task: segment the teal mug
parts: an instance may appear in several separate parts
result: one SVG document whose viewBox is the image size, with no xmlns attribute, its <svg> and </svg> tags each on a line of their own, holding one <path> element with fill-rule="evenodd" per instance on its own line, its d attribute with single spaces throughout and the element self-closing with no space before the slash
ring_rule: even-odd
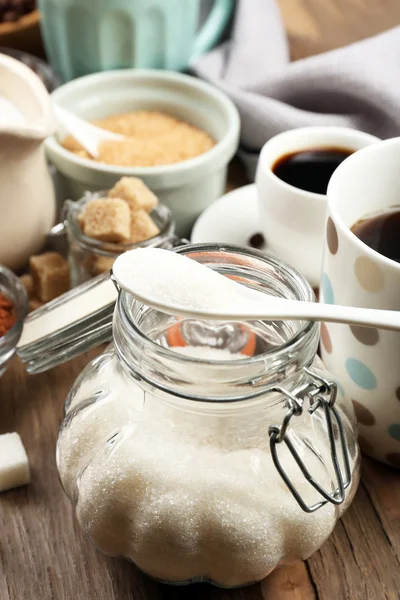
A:
<svg viewBox="0 0 400 600">
<path fill-rule="evenodd" d="M 201 6 L 201 0 L 39 0 L 42 33 L 48 57 L 52 66 L 63 81 L 100 71 L 122 68 L 153 68 L 179 71 L 186 69 L 193 60 L 214 46 L 224 31 L 234 8 L 234 0 L 215 0 L 207 19 L 198 32 Z"/>
</svg>

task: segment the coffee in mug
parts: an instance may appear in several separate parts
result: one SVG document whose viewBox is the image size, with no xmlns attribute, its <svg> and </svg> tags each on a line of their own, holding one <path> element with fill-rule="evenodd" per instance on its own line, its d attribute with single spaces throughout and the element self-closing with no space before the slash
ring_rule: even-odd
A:
<svg viewBox="0 0 400 600">
<path fill-rule="evenodd" d="M 270 139 L 264 146 L 261 152 L 257 170 L 256 181 L 260 222 L 260 232 L 265 238 L 268 251 L 290 264 L 306 277 L 313 288 L 318 288 L 320 281 L 327 204 L 326 189 L 331 175 L 344 159 L 364 147 L 379 141 L 376 137 L 350 128 L 326 126 L 324 127 L 305 127 L 284 132 Z"/>
<path fill-rule="evenodd" d="M 290 153 L 282 156 L 276 161 L 272 168 L 272 172 L 281 180 L 290 185 L 302 190 L 318 194 L 326 194 L 329 181 L 333 173 L 339 165 L 349 156 L 354 152 L 354 150 L 342 148 L 317 148 Z"/>
<path fill-rule="evenodd" d="M 374 144 L 355 153 L 341 164 L 331 178 L 327 193 L 328 198 L 325 246 L 319 301 L 332 304 L 378 309 L 400 310 L 400 261 L 396 243 L 400 238 L 400 208 L 396 206 L 399 200 L 400 176 L 399 162 L 400 152 L 400 137 Z M 341 382 L 345 395 L 351 398 L 358 421 L 360 446 L 365 453 L 392 466 L 400 467 L 400 332 L 369 327 L 351 326 L 338 323 L 326 323 L 321 326 L 321 353 L 325 365 Z"/>
<path fill-rule="evenodd" d="M 350 230 L 363 242 L 373 250 L 386 257 L 400 263 L 400 207 L 388 209 L 388 210 L 360 220 Z"/>
</svg>

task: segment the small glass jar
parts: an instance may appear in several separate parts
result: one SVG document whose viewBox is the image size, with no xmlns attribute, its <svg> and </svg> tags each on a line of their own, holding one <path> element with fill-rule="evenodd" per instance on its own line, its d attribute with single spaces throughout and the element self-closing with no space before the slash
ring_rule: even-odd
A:
<svg viewBox="0 0 400 600">
<path fill-rule="evenodd" d="M 15 353 L 17 345 L 21 335 L 24 320 L 28 312 L 28 298 L 24 287 L 17 276 L 11 271 L 2 265 L 0 265 L 0 293 L 5 295 L 14 304 L 15 322 L 6 334 L 0 337 L 0 377 L 5 371 L 8 363 Z"/>
<path fill-rule="evenodd" d="M 96 546 L 108 555 L 128 558 L 149 575 L 161 581 L 178 584 L 202 581 L 233 588 L 261 580 L 280 564 L 310 557 L 330 535 L 336 522 L 354 496 L 359 478 L 359 456 L 352 403 L 342 395 L 339 387 L 316 356 L 319 337 L 319 325 L 308 322 L 217 322 L 173 317 L 147 307 L 122 291 L 115 306 L 112 346 L 84 370 L 68 396 L 65 417 L 57 443 L 57 463 L 63 487 L 74 504 L 81 527 Z M 313 301 L 313 293 L 306 280 L 291 268 L 262 253 L 233 246 L 188 245 L 175 250 L 251 287 L 284 298 Z"/>
<path fill-rule="evenodd" d="M 94 199 L 107 197 L 107 190 L 94 193 L 88 193 L 77 201 L 65 201 L 63 209 L 63 219 L 66 225 L 69 247 L 69 260 L 71 272 L 71 285 L 74 287 L 100 274 L 109 272 L 115 259 L 124 252 L 140 247 L 164 247 L 168 245 L 174 232 L 174 224 L 170 210 L 164 205 L 159 205 L 153 209 L 150 215 L 161 232 L 156 236 L 135 244 L 130 243 L 126 244 L 104 242 L 90 238 L 83 233 L 78 220 L 79 215 L 89 201 Z"/>
</svg>

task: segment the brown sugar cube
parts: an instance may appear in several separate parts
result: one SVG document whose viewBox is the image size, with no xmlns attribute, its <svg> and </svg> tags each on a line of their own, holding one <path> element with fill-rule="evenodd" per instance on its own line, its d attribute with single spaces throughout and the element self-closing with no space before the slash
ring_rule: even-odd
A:
<svg viewBox="0 0 400 600">
<path fill-rule="evenodd" d="M 30 299 L 34 297 L 35 290 L 34 289 L 34 282 L 32 276 L 29 274 L 25 274 L 19 277 L 21 283 L 24 287 L 28 297 Z"/>
<path fill-rule="evenodd" d="M 77 221 L 82 231 L 84 231 L 85 217 L 85 207 L 78 213 L 77 217 Z"/>
<path fill-rule="evenodd" d="M 44 303 L 37 298 L 35 297 L 33 297 L 29 299 L 29 313 L 34 311 L 38 309 L 44 305 Z"/>
<path fill-rule="evenodd" d="M 158 203 L 158 199 L 154 194 L 144 183 L 141 179 L 133 177 L 122 177 L 109 192 L 108 195 L 111 198 L 120 198 L 127 202 L 132 212 L 142 209 L 149 213 Z"/>
<path fill-rule="evenodd" d="M 131 236 L 130 241 L 133 243 L 138 243 L 149 239 L 159 234 L 160 230 L 145 210 L 139 210 L 132 214 L 131 225 Z"/>
<path fill-rule="evenodd" d="M 55 252 L 48 252 L 41 255 L 30 257 L 30 269 L 34 284 L 36 294 L 39 300 L 43 302 L 48 302 L 69 290 L 70 285 L 69 266 L 66 260 L 59 254 Z"/>
<path fill-rule="evenodd" d="M 93 268 L 92 269 L 93 275 L 99 275 L 110 271 L 114 263 L 115 258 L 104 256 L 96 256 L 94 260 Z"/>
<path fill-rule="evenodd" d="M 84 216 L 84 211 L 83 211 L 77 215 L 77 221 L 82 231 L 84 230 L 85 217 Z"/>
<path fill-rule="evenodd" d="M 83 233 L 87 236 L 105 242 L 128 242 L 130 237 L 130 212 L 129 207 L 125 201 L 120 199 L 101 198 L 92 200 L 87 204 L 81 219 L 81 223 L 83 223 Z"/>
</svg>

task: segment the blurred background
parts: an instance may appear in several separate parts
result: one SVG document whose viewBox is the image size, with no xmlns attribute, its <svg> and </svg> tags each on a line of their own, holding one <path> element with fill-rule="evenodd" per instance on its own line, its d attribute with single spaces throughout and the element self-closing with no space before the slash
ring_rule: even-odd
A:
<svg viewBox="0 0 400 600">
<path fill-rule="evenodd" d="M 292 60 L 316 54 L 366 38 L 400 24 L 400 0 L 328 0 L 277 0 L 282 13 L 289 41 Z M 36 5 L 36 0 L 0 0 L 0 46 L 23 50 L 43 58 L 44 54 L 40 31 L 40 17 Z M 209 11 L 213 0 L 202 0 L 204 15 Z"/>
</svg>

